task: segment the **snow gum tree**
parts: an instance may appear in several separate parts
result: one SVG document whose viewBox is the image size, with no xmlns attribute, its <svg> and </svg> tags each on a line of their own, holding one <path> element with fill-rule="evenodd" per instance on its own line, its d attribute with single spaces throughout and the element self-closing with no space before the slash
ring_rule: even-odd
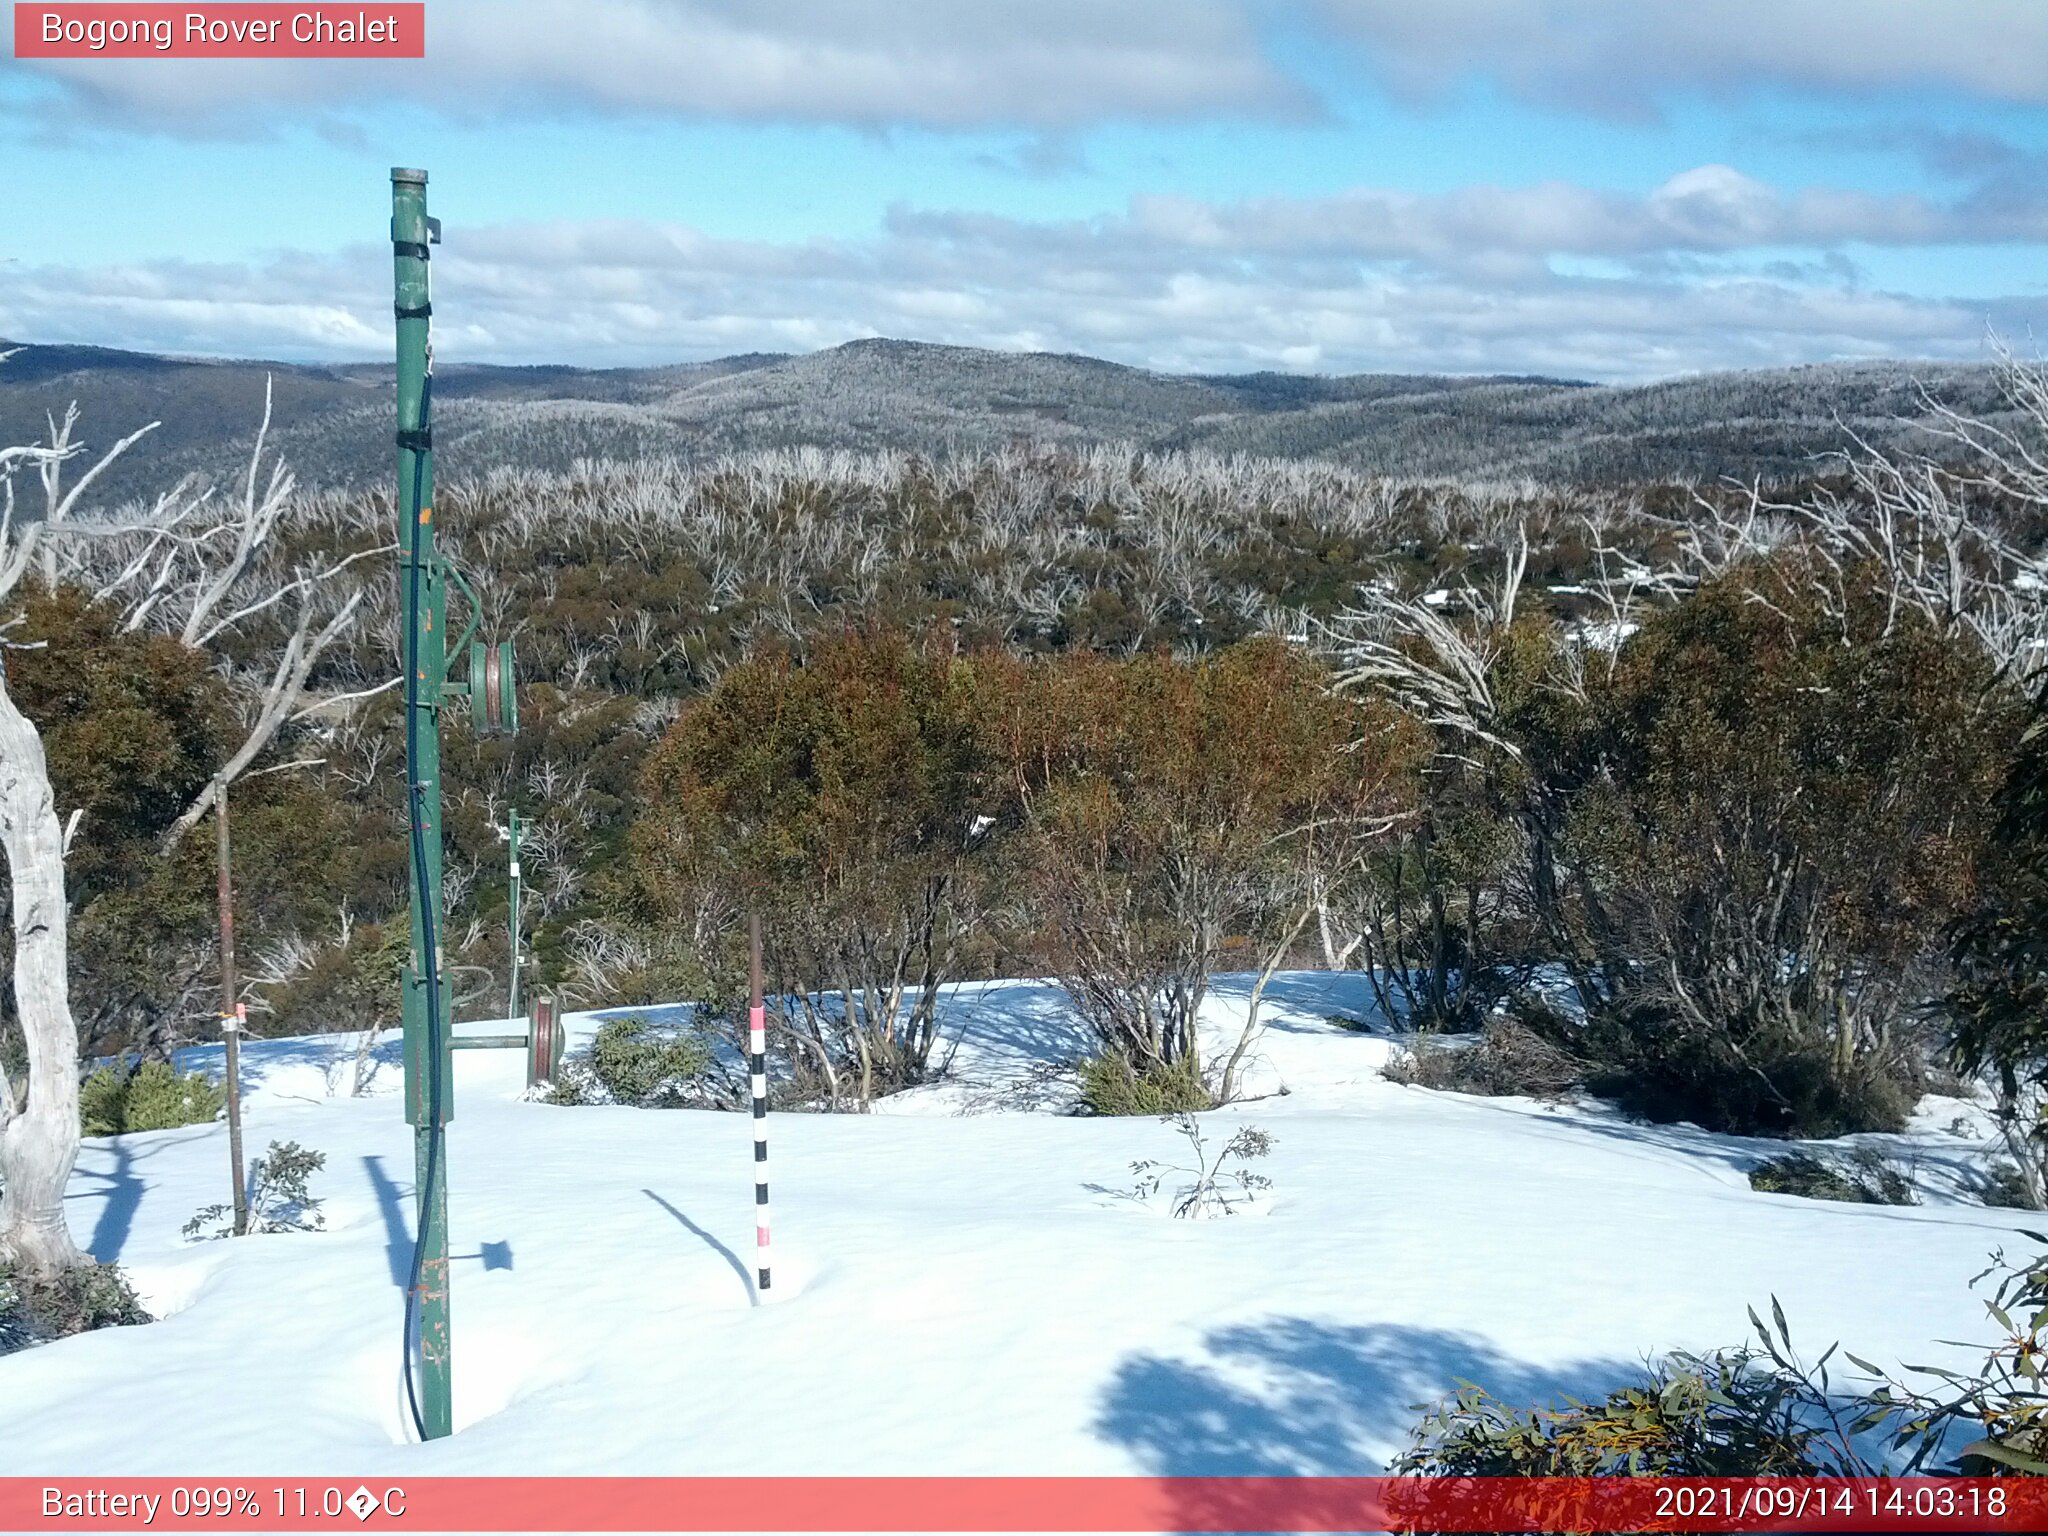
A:
<svg viewBox="0 0 2048 1536">
<path fill-rule="evenodd" d="M 696 935 L 704 952 L 718 956 L 736 940 L 740 915 L 755 910 L 763 917 L 770 984 L 782 1013 L 782 1042 L 826 1097 L 860 1102 L 922 1079 L 934 1044 L 939 987 L 957 975 L 978 898 L 969 859 L 986 827 L 975 812 L 977 738 L 968 663 L 892 632 L 843 633 L 814 644 L 802 661 L 766 654 L 729 669 L 709 696 L 687 707 L 650 759 L 643 782 L 649 807 L 632 830 L 638 896 L 666 927 Z"/>
<path fill-rule="evenodd" d="M 283 570 L 275 562 L 278 535 L 293 507 L 291 475 L 279 466 L 260 479 L 270 413 L 268 398 L 241 496 L 215 500 L 209 487 L 184 479 L 153 501 L 106 513 L 84 499 L 110 467 L 155 424 L 120 439 L 69 481 L 66 468 L 86 457 L 75 405 L 51 423 L 46 443 L 0 448 L 0 663 L 8 643 L 21 644 L 25 608 L 59 609 L 61 588 L 118 608 L 120 640 L 146 649 L 151 630 L 186 656 L 219 658 L 232 641 L 257 654 L 254 669 L 230 668 L 232 691 L 245 707 L 240 740 L 165 829 L 157 846 L 167 856 L 229 784 L 272 747 L 300 710 L 314 665 L 353 626 L 364 592 L 345 572 L 388 546 L 335 557 L 318 551 Z M 21 1090 L 0 1064 L 0 1265 L 31 1277 L 52 1275 L 87 1263 L 67 1229 L 62 1201 L 79 1146 L 79 1030 L 71 999 L 73 893 L 67 889 L 66 859 L 80 822 L 94 805 L 132 819 L 150 796 L 179 778 L 161 763 L 98 798 L 81 785 L 85 802 L 60 815 L 48 744 L 0 667 L 0 845 L 10 873 L 14 1018 L 23 1039 Z M 119 750 L 102 754 L 101 769 L 123 762 L 162 717 L 145 707 L 121 729 Z M 273 656 L 249 631 L 287 614 Z M 91 690 L 58 689 L 59 706 L 78 712 Z M 32 470 L 40 492 L 33 506 L 22 492 Z"/>
<path fill-rule="evenodd" d="M 1333 695 L 1322 663 L 1286 642 L 1262 637 L 1194 661 L 1153 654 L 1120 661 L 1077 654 L 1033 663 L 987 658 L 984 673 L 1008 673 L 984 712 L 1006 812 L 1016 822 L 1036 950 L 1102 1043 L 1139 1073 L 1208 1072 L 1210 1090 L 1226 1100 L 1236 1092 L 1266 985 L 1305 933 L 1338 870 L 1328 853 L 1340 837 L 1383 833 L 1408 815 L 1417 735 L 1378 702 L 1358 707 Z M 1256 978 L 1244 1025 L 1233 1047 L 1214 1064 L 1199 1061 L 1196 1025 L 1214 971 L 1227 955 L 1247 961 Z"/>
<path fill-rule="evenodd" d="M 21 1097 L 0 1064 L 0 1266 L 31 1277 L 48 1277 L 87 1263 L 68 1229 L 62 1202 L 78 1148 L 78 1036 L 70 1005 L 65 857 L 67 829 L 59 817 L 42 736 L 6 686 L 5 651 L 0 649 L 0 848 L 8 865 L 12 913 L 14 1003 L 25 1043 L 25 1080 Z M 73 532 L 72 516 L 81 494 L 141 433 L 118 442 L 64 494 L 59 495 L 61 465 L 78 455 L 67 421 L 48 445 L 0 447 L 0 604 L 36 575 L 55 573 L 57 543 Z M 17 500 L 16 477 L 33 466 L 47 493 L 38 517 Z"/>
</svg>

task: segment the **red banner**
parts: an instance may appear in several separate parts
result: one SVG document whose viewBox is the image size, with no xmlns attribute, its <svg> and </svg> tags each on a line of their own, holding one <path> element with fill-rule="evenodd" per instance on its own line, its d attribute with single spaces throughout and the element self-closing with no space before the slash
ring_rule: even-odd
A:
<svg viewBox="0 0 2048 1536">
<path fill-rule="evenodd" d="M 407 3 L 221 3 L 186 5 L 154 3 L 20 3 L 14 4 L 14 51 L 17 58 L 423 58 L 425 50 L 425 5 L 418 0 Z"/>
<path fill-rule="evenodd" d="M 1415 1530 L 1450 1532 L 2048 1532 L 2048 1481 L 2036 1479 L 1295 1478 L 991 1477 L 755 1478 L 398 1478 L 384 1475 L 361 1479 L 242 1478 L 227 1480 L 112 1478 L 0 1478 L 0 1531 L 91 1530 L 566 1532 L 1309 1532 Z"/>
</svg>

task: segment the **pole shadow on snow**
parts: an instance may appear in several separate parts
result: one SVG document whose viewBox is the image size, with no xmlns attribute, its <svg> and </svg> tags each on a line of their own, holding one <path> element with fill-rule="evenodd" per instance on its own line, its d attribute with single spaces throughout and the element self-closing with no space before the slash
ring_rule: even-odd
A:
<svg viewBox="0 0 2048 1536">
<path fill-rule="evenodd" d="M 394 1286 L 402 1290 L 409 1289 L 415 1240 L 406 1209 L 412 1197 L 410 1190 L 404 1193 L 383 1170 L 381 1156 L 367 1155 L 362 1159 L 367 1175 L 377 1196 L 386 1231 L 387 1261 Z M 451 1261 L 480 1259 L 486 1272 L 497 1270 L 511 1271 L 514 1265 L 510 1240 L 484 1241 L 476 1254 L 449 1254 Z"/>
<path fill-rule="evenodd" d="M 1642 1376 L 1641 1362 L 1589 1361 L 1558 1369 L 1535 1368 L 1502 1355 L 1483 1339 L 1439 1330 L 1382 1324 L 1349 1326 L 1302 1318 L 1280 1318 L 1212 1330 L 1195 1359 L 1139 1353 L 1125 1358 L 1107 1387 L 1093 1428 L 1101 1438 L 1125 1447 L 1152 1475 L 1189 1478 L 1378 1476 L 1428 1406 L 1470 1380 L 1510 1404 L 1549 1402 L 1564 1393 L 1592 1397 Z M 1259 1529 L 1257 1510 L 1232 1510 L 1233 1494 L 1210 1487 L 1174 1494 L 1185 1529 Z"/>
<path fill-rule="evenodd" d="M 643 1193 L 672 1216 L 681 1225 L 720 1255 L 734 1272 L 750 1301 L 754 1301 L 754 1279 L 738 1255 L 715 1236 L 699 1226 L 680 1210 L 652 1190 L 643 1188 Z"/>
</svg>

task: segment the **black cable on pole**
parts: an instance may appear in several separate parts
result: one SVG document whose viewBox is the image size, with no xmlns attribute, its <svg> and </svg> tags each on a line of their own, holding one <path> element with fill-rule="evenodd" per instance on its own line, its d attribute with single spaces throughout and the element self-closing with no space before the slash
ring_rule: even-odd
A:
<svg viewBox="0 0 2048 1536">
<path fill-rule="evenodd" d="M 436 1178 L 441 1136 L 441 1041 L 437 938 L 421 810 L 421 784 L 418 765 L 420 528 L 424 487 L 425 453 L 416 450 L 408 532 L 408 584 L 406 608 L 406 762 L 411 851 L 419 898 L 427 1014 L 428 1125 L 431 1131 L 424 1184 L 416 1193 L 415 1245 L 403 1327 L 403 1368 L 409 1411 L 421 1442 L 428 1438 L 420 1403 L 414 1356 L 424 1258 L 424 1230 Z M 421 383 L 420 431 L 430 432 L 431 368 Z"/>
</svg>

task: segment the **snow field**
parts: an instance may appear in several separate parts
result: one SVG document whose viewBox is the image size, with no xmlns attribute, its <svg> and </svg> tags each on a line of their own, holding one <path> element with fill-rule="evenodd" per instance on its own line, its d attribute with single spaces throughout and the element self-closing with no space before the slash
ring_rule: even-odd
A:
<svg viewBox="0 0 2048 1536">
<path fill-rule="evenodd" d="M 1400 1446 L 1421 1404 L 1468 1377 L 1515 1401 L 1602 1389 L 1657 1352 L 1735 1344 L 1775 1292 L 1809 1358 L 1835 1340 L 1880 1363 L 1968 1359 L 1931 1341 L 1986 1336 L 1971 1277 L 2035 1215 L 1982 1208 L 1959 1192 L 1977 1146 L 1946 1127 L 1975 1113 L 1956 1101 L 1928 1101 L 1911 1136 L 1874 1139 L 1917 1160 L 1929 1203 L 1912 1209 L 1836 1205 L 1750 1191 L 1746 1170 L 1778 1145 L 1628 1123 L 1598 1105 L 1469 1098 L 1387 1083 L 1388 1038 L 1331 1026 L 1327 1014 L 1371 1017 L 1362 979 L 1300 972 L 1275 981 L 1250 1102 L 1202 1117 L 1212 1139 L 1247 1121 L 1272 1132 L 1271 1197 L 1256 1215 L 1179 1222 L 1127 1197 L 1134 1159 L 1182 1160 L 1186 1143 L 1158 1121 L 1076 1118 L 1003 1106 L 1062 1100 L 1048 1065 L 1087 1050 L 1050 985 L 1025 981 L 960 986 L 944 1009 L 953 1076 L 858 1115 L 774 1116 L 775 1282 L 764 1306 L 753 1297 L 752 1125 L 747 1115 L 523 1103 L 519 1052 L 459 1052 L 450 1137 L 456 1436 L 412 1446 L 397 1370 L 411 1229 L 412 1135 L 400 1116 L 395 1040 L 385 1043 L 369 1097 L 331 1096 L 346 1039 L 257 1042 L 246 1048 L 248 1153 L 286 1138 L 323 1151 L 326 1232 L 188 1244 L 178 1230 L 198 1207 L 226 1197 L 224 1124 L 87 1142 L 73 1191 L 73 1228 L 98 1256 L 127 1266 L 159 1324 L 95 1333 L 0 1359 L 0 1473 L 51 1475 L 1372 1473 Z M 1204 1020 L 1220 1043 L 1242 1017 L 1246 978 L 1222 978 Z"/>
</svg>

